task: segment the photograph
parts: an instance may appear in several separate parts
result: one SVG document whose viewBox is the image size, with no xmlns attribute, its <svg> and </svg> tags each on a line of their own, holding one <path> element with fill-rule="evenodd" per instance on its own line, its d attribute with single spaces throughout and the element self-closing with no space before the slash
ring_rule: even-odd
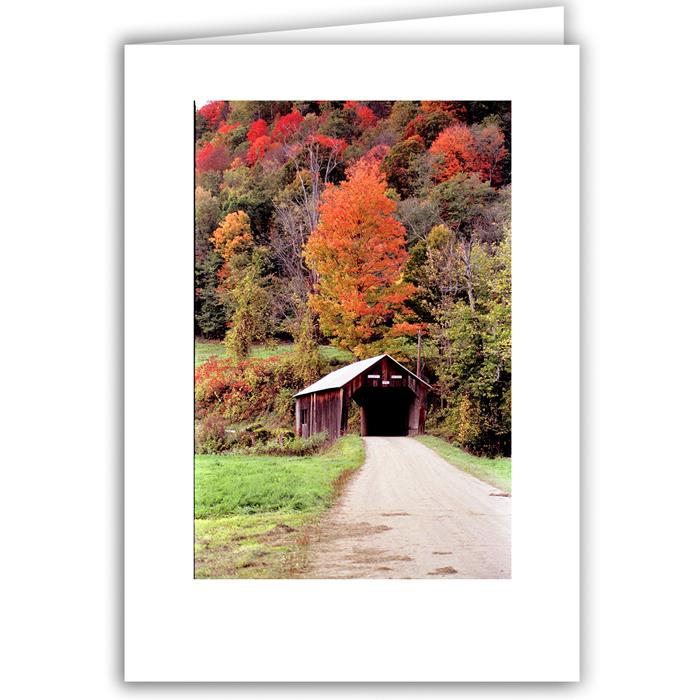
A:
<svg viewBox="0 0 700 700">
<path fill-rule="evenodd" d="M 203 579 L 511 579 L 511 103 L 507 101 L 237 101 L 195 98 L 193 119 L 194 457 L 194 578 Z"/>
</svg>

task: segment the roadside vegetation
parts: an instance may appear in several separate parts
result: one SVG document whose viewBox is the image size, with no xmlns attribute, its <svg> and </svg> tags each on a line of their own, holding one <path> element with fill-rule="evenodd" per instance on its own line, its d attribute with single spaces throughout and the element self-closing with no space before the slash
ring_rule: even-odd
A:
<svg viewBox="0 0 700 700">
<path fill-rule="evenodd" d="M 305 562 L 305 527 L 316 521 L 335 500 L 344 482 L 364 461 L 363 441 L 357 435 L 348 435 L 310 456 L 285 456 L 242 453 L 195 455 L 195 578 L 268 578 L 289 577 L 303 570 Z"/>
<path fill-rule="evenodd" d="M 487 483 L 501 490 L 505 493 L 511 494 L 511 458 L 492 458 L 478 457 L 468 453 L 462 449 L 438 437 L 430 435 L 416 436 L 417 440 L 433 450 L 449 463 L 469 473 Z"/>
</svg>

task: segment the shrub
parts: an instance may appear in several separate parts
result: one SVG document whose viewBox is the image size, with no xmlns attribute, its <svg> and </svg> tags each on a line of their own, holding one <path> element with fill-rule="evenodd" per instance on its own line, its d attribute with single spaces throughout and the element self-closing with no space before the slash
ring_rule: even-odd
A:
<svg viewBox="0 0 700 700">
<path fill-rule="evenodd" d="M 327 443 L 328 439 L 327 433 L 322 432 L 313 435 L 307 438 L 293 437 L 288 436 L 280 441 L 275 440 L 271 440 L 264 444 L 257 444 L 248 451 L 252 454 L 260 454 L 294 456 L 306 456 L 317 452 Z"/>
<path fill-rule="evenodd" d="M 265 415 L 272 419 L 265 422 L 272 425 L 288 425 L 292 422 L 294 413 L 294 393 L 304 386 L 321 377 L 328 369 L 327 363 L 321 362 L 311 364 L 296 352 L 288 355 L 246 360 L 238 362 L 228 357 L 211 357 L 197 368 L 195 374 L 195 415 L 198 420 L 212 413 L 222 416 L 233 424 L 256 421 L 260 428 Z M 270 439 L 269 434 L 261 440 Z"/>
<path fill-rule="evenodd" d="M 212 357 L 196 369 L 195 376 L 195 416 L 200 418 L 212 413 L 220 414 L 233 423 L 248 421 L 272 410 L 278 389 L 275 370 L 275 364 L 278 358 L 274 357 L 236 362 L 229 358 Z"/>
<path fill-rule="evenodd" d="M 195 426 L 195 449 L 198 454 L 213 454 L 222 452 L 230 448 L 232 442 L 226 430 L 227 426 L 227 422 L 222 416 L 213 413 L 206 416 Z"/>
<path fill-rule="evenodd" d="M 348 412 L 347 433 L 354 433 L 359 435 L 361 430 L 361 415 L 359 406 L 353 401 L 351 401 Z"/>
<path fill-rule="evenodd" d="M 273 408 L 276 415 L 281 420 L 285 422 L 293 421 L 295 413 L 295 400 L 294 398 L 295 390 L 291 388 L 285 387 L 280 389 L 275 399 Z"/>
</svg>

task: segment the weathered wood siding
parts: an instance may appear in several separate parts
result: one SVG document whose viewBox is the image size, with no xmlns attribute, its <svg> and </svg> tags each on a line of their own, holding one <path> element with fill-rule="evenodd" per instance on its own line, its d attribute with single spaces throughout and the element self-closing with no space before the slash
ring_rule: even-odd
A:
<svg viewBox="0 0 700 700">
<path fill-rule="evenodd" d="M 330 439 L 335 439 L 341 435 L 341 421 L 343 406 L 343 388 L 329 390 L 301 396 L 296 401 L 296 416 L 295 427 L 297 435 L 308 437 L 313 434 L 326 431 Z"/>
</svg>

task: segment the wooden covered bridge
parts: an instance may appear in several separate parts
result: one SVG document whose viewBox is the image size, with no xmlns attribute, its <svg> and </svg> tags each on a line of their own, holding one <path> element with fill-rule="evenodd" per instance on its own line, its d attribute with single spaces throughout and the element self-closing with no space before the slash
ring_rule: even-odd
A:
<svg viewBox="0 0 700 700">
<path fill-rule="evenodd" d="M 355 401 L 360 407 L 361 435 L 415 435 L 424 433 L 427 392 L 431 389 L 430 385 L 386 353 L 364 360 L 356 362 L 334 371 L 296 394 L 296 412 L 295 427 L 297 435 L 304 437 L 325 431 L 332 440 L 346 432 L 350 402 Z"/>
</svg>

